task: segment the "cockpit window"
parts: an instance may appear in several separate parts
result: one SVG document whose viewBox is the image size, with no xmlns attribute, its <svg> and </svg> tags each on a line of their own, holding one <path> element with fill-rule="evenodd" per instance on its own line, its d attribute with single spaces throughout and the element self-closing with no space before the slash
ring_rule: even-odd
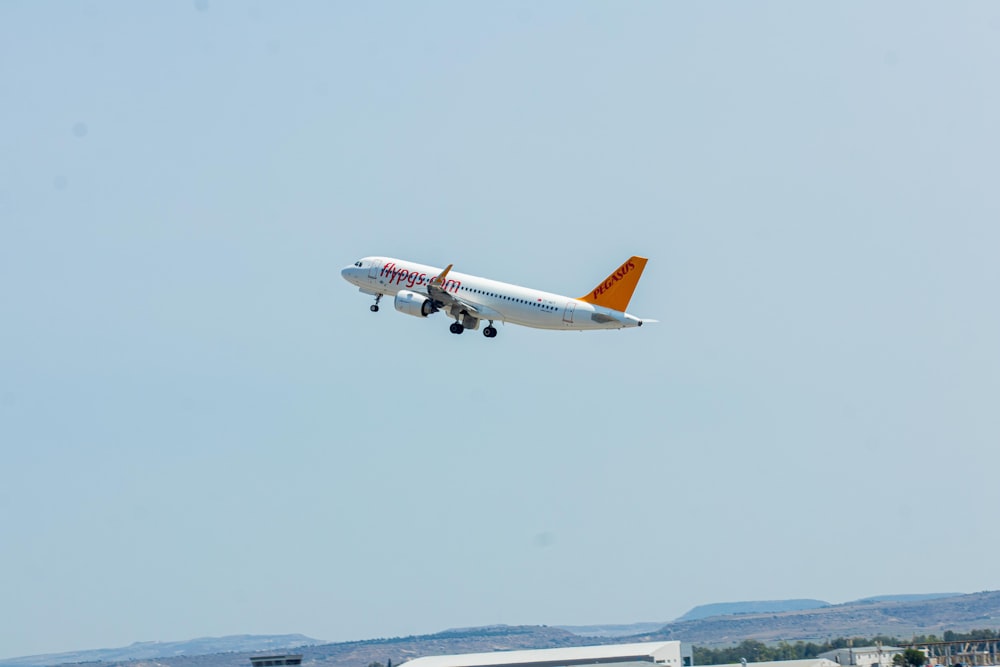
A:
<svg viewBox="0 0 1000 667">
<path fill-rule="evenodd" d="M 360 261 L 356 261 L 354 265 L 357 267 L 361 267 L 362 266 L 362 262 Z"/>
</svg>

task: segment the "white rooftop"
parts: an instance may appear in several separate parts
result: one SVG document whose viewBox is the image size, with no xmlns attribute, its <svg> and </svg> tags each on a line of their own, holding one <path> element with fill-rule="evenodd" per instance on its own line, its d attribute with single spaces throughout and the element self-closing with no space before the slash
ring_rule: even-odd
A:
<svg viewBox="0 0 1000 667">
<path fill-rule="evenodd" d="M 668 641 L 558 648 L 447 655 L 422 657 L 407 662 L 405 667 L 492 667 L 498 665 L 513 665 L 537 663 L 584 663 L 588 661 L 617 661 L 624 662 L 638 660 L 650 662 L 666 659 L 667 647 L 677 647 L 678 641 Z"/>
</svg>

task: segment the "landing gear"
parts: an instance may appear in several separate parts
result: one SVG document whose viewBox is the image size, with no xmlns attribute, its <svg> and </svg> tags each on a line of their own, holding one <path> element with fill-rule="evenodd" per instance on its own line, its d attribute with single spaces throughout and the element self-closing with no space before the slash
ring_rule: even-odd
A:
<svg viewBox="0 0 1000 667">
<path fill-rule="evenodd" d="M 370 306 L 370 311 L 374 313 L 378 312 L 379 308 L 378 304 L 383 295 L 378 293 L 375 298 L 375 303 Z"/>
<path fill-rule="evenodd" d="M 497 329 L 493 326 L 493 322 L 494 321 L 490 320 L 490 324 L 483 329 L 483 335 L 488 338 L 492 338 L 496 337 L 497 333 Z"/>
<path fill-rule="evenodd" d="M 459 322 L 455 322 L 450 325 L 450 332 L 454 334 L 462 334 L 464 331 L 464 327 Z"/>
</svg>

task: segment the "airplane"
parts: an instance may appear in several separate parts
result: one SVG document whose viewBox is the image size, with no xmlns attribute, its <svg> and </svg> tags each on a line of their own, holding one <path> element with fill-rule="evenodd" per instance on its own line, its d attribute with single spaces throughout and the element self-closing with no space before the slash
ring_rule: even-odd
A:
<svg viewBox="0 0 1000 667">
<path fill-rule="evenodd" d="M 388 257 L 365 257 L 342 269 L 341 276 L 364 293 L 375 297 L 375 303 L 370 306 L 371 312 L 379 312 L 379 301 L 386 295 L 393 295 L 395 309 L 404 314 L 425 318 L 439 311 L 456 320 L 449 326 L 452 334 L 462 334 L 466 329 L 476 330 L 483 319 L 489 323 L 483 330 L 484 337 L 493 338 L 498 334 L 494 322 L 508 323 L 541 329 L 562 330 L 593 330 L 637 327 L 656 320 L 644 320 L 625 312 L 647 262 L 647 258 L 634 256 L 624 262 L 604 280 L 583 296 L 574 298 L 452 271 L 452 263 L 443 269 Z"/>
</svg>

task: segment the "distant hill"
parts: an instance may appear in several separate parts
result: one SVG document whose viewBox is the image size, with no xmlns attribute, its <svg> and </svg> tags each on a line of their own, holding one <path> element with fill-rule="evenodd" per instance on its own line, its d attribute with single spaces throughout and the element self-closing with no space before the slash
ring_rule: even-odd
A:
<svg viewBox="0 0 1000 667">
<path fill-rule="evenodd" d="M 189 642 L 143 643 L 124 648 L 25 658 L 0 661 L 0 667 L 39 667 L 71 662 L 102 661 L 101 667 L 249 667 L 250 655 L 293 649 L 304 656 L 304 663 L 316 667 L 366 667 L 372 662 L 400 664 L 417 656 L 668 640 L 680 640 L 706 647 L 733 645 L 750 638 L 765 642 L 821 641 L 839 637 L 871 637 L 878 634 L 907 638 L 919 634 L 942 634 L 947 630 L 963 632 L 979 628 L 1000 629 L 1000 591 L 987 592 L 947 597 L 928 596 L 884 596 L 892 599 L 869 600 L 782 612 L 745 612 L 675 621 L 655 630 L 625 636 L 582 636 L 560 628 L 541 626 L 496 626 L 454 629 L 428 635 L 316 645 L 316 640 L 298 635 L 263 637 L 208 638 Z M 570 626 L 611 630 L 628 626 Z M 255 647 L 251 650 L 236 648 L 242 640 Z M 133 659 L 140 649 L 144 657 Z M 209 652 L 195 656 L 195 651 Z"/>
<path fill-rule="evenodd" d="M 868 597 L 853 602 L 857 603 L 864 603 L 894 601 L 918 601 L 961 596 L 962 593 L 951 592 L 951 593 L 915 594 L 889 595 Z"/>
<path fill-rule="evenodd" d="M 797 611 L 756 613 L 711 617 L 670 623 L 657 632 L 634 637 L 632 641 L 680 640 L 707 647 L 731 646 L 747 638 L 764 642 L 791 641 L 821 641 L 838 637 L 886 635 L 903 638 L 929 634 L 942 635 L 946 629 L 961 632 L 979 628 L 1000 628 L 1000 590 L 941 598 L 932 598 L 855 602 Z"/>
<path fill-rule="evenodd" d="M 639 622 L 641 623 L 625 624 L 587 625 L 573 626 L 553 626 L 585 637 L 623 637 L 657 631 L 664 626 L 664 622 Z"/>
<path fill-rule="evenodd" d="M 688 621 L 717 616 L 753 613 L 767 613 L 786 612 L 819 608 L 829 606 L 831 604 L 822 600 L 803 599 L 756 601 L 708 604 L 696 606 L 674 622 Z"/>
<path fill-rule="evenodd" d="M 0 667 L 34 667 L 67 663 L 94 662 L 123 662 L 133 660 L 238 652 L 285 650 L 309 644 L 321 644 L 325 642 L 299 634 L 284 635 L 241 635 L 221 637 L 207 637 L 183 641 L 167 642 L 136 642 L 129 646 L 120 648 L 87 650 L 0 660 Z"/>
<path fill-rule="evenodd" d="M 484 628 L 473 628 L 450 630 L 430 635 L 382 639 L 298 647 L 294 652 L 304 654 L 303 663 L 315 666 L 365 667 L 374 661 L 385 665 L 390 659 L 394 666 L 414 658 L 429 655 L 575 646 L 588 643 L 597 644 L 602 641 L 581 642 L 581 637 L 560 629 L 541 626 L 491 626 Z M 250 653 L 226 653 L 200 656 L 185 656 L 126 662 L 105 662 L 99 667 L 250 667 Z"/>
</svg>

